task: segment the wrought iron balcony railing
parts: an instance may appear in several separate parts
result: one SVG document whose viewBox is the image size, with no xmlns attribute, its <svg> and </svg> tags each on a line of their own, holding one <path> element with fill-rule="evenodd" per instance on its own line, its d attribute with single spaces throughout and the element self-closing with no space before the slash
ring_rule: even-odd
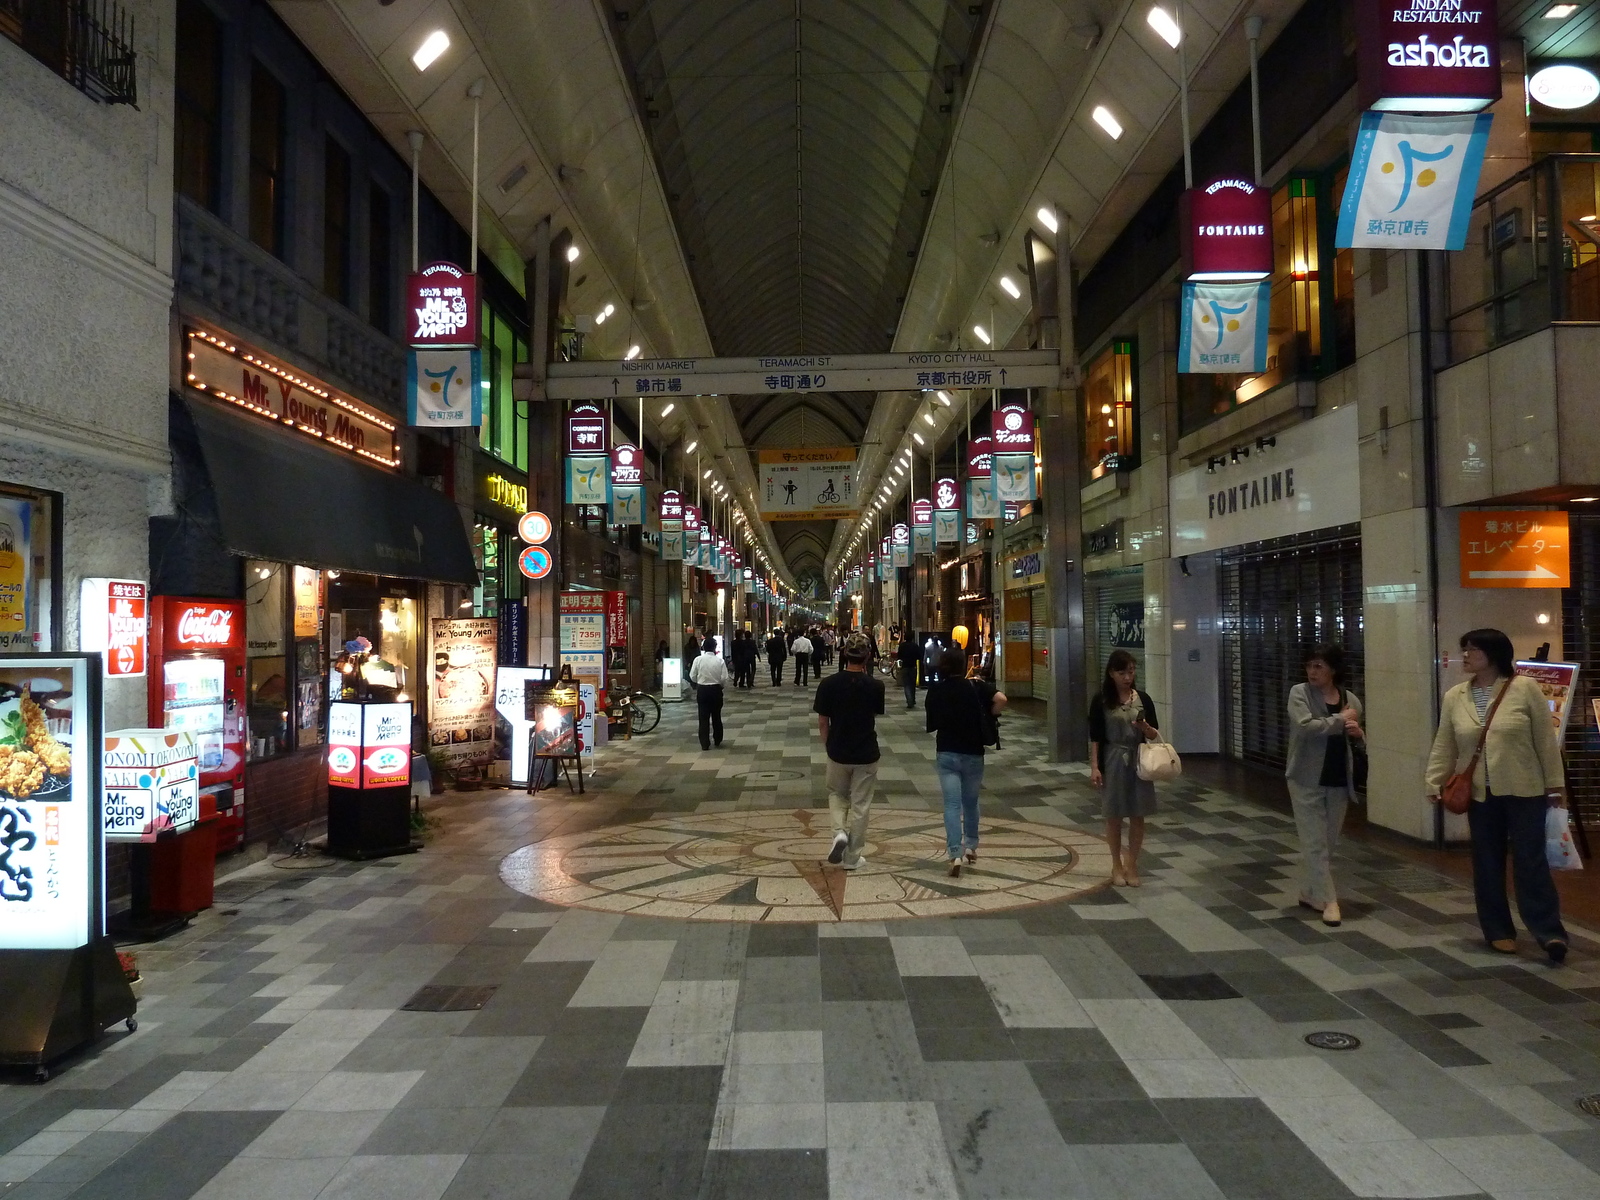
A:
<svg viewBox="0 0 1600 1200">
<path fill-rule="evenodd" d="M 101 103 L 137 105 L 137 76 L 133 17 L 111 0 L 0 0 L 0 35 L 4 35 L 86 95 Z"/>
</svg>

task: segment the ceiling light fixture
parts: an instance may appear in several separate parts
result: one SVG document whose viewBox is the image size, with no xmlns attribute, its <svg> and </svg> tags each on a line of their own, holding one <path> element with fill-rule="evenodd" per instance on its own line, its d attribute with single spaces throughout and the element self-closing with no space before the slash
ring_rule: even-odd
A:
<svg viewBox="0 0 1600 1200">
<path fill-rule="evenodd" d="M 709 479 L 712 473 L 712 469 L 707 469 L 703 474 L 702 479 Z"/>
<path fill-rule="evenodd" d="M 419 72 L 424 71 L 436 61 L 450 46 L 450 38 L 444 30 L 435 30 L 422 42 L 412 56 L 412 61 Z"/>
<path fill-rule="evenodd" d="M 924 412 L 921 417 L 929 427 L 934 426 L 935 422 L 932 412 Z"/>
<path fill-rule="evenodd" d="M 1059 226 L 1055 215 L 1050 206 L 1041 206 L 1037 211 L 1036 215 L 1042 225 L 1052 234 L 1058 232 Z"/>
<path fill-rule="evenodd" d="M 577 261 L 580 256 L 580 250 L 575 244 L 569 246 L 566 252 L 566 258 L 569 263 L 573 263 Z"/>
<path fill-rule="evenodd" d="M 1158 6 L 1152 8 L 1148 14 L 1147 21 L 1151 28 L 1172 48 L 1177 48 L 1182 38 L 1181 30 L 1173 16 L 1164 9 Z"/>
<path fill-rule="evenodd" d="M 596 325 L 603 324 L 609 315 L 607 311 L 603 310 L 595 315 L 594 320 Z"/>
<path fill-rule="evenodd" d="M 625 361 L 631 361 L 639 356 L 641 349 L 639 345 L 632 345 L 625 355 Z M 672 405 L 669 404 L 663 412 L 663 417 L 672 410 Z"/>
<path fill-rule="evenodd" d="M 615 304 L 608 302 L 605 306 L 604 310 L 604 315 L 608 317 L 615 312 Z"/>
<path fill-rule="evenodd" d="M 1109 109 L 1104 106 L 1097 106 L 1092 112 L 1091 116 L 1095 123 L 1114 140 L 1120 139 L 1124 129 Z"/>
<path fill-rule="evenodd" d="M 1574 14 L 1581 5 L 1570 3 L 1562 3 L 1553 5 L 1543 13 L 1543 19 L 1550 20 L 1564 20 Z"/>
<path fill-rule="evenodd" d="M 698 445 L 698 441 L 691 441 L 685 448 L 685 453 L 690 454 L 694 453 Z"/>
<path fill-rule="evenodd" d="M 669 402 L 662 411 L 661 416 L 663 419 L 670 415 L 675 410 L 675 404 Z M 633 356 L 630 352 L 630 358 Z M 634 348 L 636 351 L 637 347 Z"/>
<path fill-rule="evenodd" d="M 925 441 L 920 433 L 915 432 L 911 433 L 913 438 L 919 446 L 925 445 Z"/>
<path fill-rule="evenodd" d="M 1011 280 L 1009 276 L 1002 276 L 999 281 L 1001 288 L 1010 296 L 1014 299 L 1021 299 L 1021 292 L 1016 283 Z"/>
<path fill-rule="evenodd" d="M 990 345 L 992 341 L 990 334 L 986 331 L 982 325 L 976 325 L 972 328 L 974 333 L 985 346 Z"/>
<path fill-rule="evenodd" d="M 936 395 L 940 402 L 947 407 L 951 406 L 952 401 L 949 395 L 943 391 L 938 391 Z"/>
</svg>

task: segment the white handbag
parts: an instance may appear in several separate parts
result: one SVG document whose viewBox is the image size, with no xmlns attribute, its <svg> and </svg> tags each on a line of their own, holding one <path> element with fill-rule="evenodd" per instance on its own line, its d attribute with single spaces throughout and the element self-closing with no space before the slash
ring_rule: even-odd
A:
<svg viewBox="0 0 1600 1200">
<path fill-rule="evenodd" d="M 1165 741 L 1144 742 L 1138 747 L 1136 769 L 1139 779 L 1149 781 L 1165 781 L 1179 778 L 1182 774 L 1182 766 L 1180 758 L 1173 746 Z"/>
</svg>

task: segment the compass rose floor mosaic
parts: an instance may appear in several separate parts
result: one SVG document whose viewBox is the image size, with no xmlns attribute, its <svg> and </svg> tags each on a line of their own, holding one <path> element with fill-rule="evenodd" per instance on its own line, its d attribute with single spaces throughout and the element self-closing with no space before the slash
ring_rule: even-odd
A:
<svg viewBox="0 0 1600 1200">
<path fill-rule="evenodd" d="M 1107 884 L 1112 859 L 1104 841 L 1074 830 L 1021 821 L 987 821 L 981 827 L 980 860 L 957 879 L 948 876 L 942 815 L 884 807 L 873 815 L 863 866 L 851 872 L 824 862 L 832 830 L 826 809 L 804 809 L 681 816 L 554 837 L 512 853 L 501 865 L 500 876 L 513 889 L 545 901 L 594 909 L 698 920 L 819 922 L 892 920 L 910 917 L 970 916 L 1078 896 Z"/>
<path fill-rule="evenodd" d="M 1190 776 L 1160 788 L 1137 889 L 1109 888 L 1096 797 L 1080 766 L 1046 763 L 1039 725 L 1016 712 L 986 769 L 979 867 L 952 881 L 943 873 L 940 796 L 922 713 L 893 709 L 878 722 L 884 757 L 863 870 L 852 874 L 824 864 L 828 823 L 810 691 L 789 685 L 731 696 L 724 749 L 699 753 L 689 705 L 669 705 L 656 733 L 602 748 L 586 795 L 480 790 L 425 800 L 430 832 L 421 853 L 367 863 L 273 857 L 219 881 L 216 905 L 173 939 L 134 949 L 144 978 L 137 1032 L 111 1034 L 41 1085 L 0 1071 L 0 1200 L 1339 1200 L 1411 1197 L 1554 1200 L 1600 1197 L 1600 1123 L 1579 1102 L 1600 1091 L 1600 940 L 1577 921 L 1567 966 L 1485 952 L 1471 922 L 1471 894 L 1456 881 L 1368 841 L 1346 839 L 1336 863 L 1346 921 L 1332 930 L 1295 904 L 1296 840 L 1289 816 Z M 1304 1040 L 1320 1030 L 1351 1036 L 1360 1046 L 1330 1052 Z"/>
</svg>

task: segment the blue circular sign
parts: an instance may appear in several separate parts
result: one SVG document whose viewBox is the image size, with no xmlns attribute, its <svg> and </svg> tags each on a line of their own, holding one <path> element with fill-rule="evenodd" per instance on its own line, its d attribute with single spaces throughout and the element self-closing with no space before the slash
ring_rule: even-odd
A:
<svg viewBox="0 0 1600 1200">
<path fill-rule="evenodd" d="M 552 569 L 553 561 L 550 553 L 543 545 L 534 545 L 523 548 L 518 558 L 519 569 L 525 577 L 536 580 L 546 577 Z"/>
</svg>

